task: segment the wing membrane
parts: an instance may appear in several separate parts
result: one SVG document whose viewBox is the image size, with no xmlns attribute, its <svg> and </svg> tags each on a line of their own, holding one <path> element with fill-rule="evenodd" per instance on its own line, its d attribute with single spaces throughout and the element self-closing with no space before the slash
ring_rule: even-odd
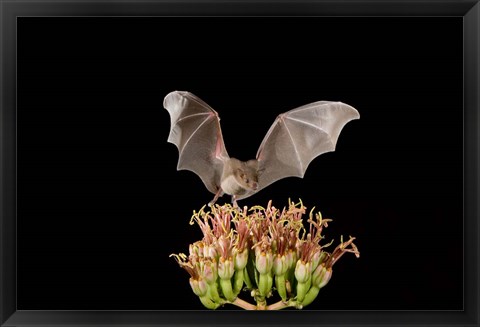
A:
<svg viewBox="0 0 480 327">
<path fill-rule="evenodd" d="M 171 130 L 168 138 L 168 142 L 175 144 L 179 150 L 178 170 L 189 170 L 197 174 L 202 180 L 209 191 L 215 194 L 220 184 L 220 181 L 224 160 L 229 157 L 224 144 L 217 112 L 196 96 L 188 92 L 175 91 L 168 94 L 164 100 L 164 107 L 168 110 L 171 120 Z"/>
<path fill-rule="evenodd" d="M 258 191 L 280 179 L 288 177 L 303 177 L 307 168 L 311 161 L 321 154 L 335 150 L 336 144 L 340 133 L 345 124 L 354 119 L 359 119 L 359 112 L 352 107 L 340 102 L 319 101 L 289 111 L 278 116 L 263 140 L 257 153 L 257 159 L 263 172 L 260 174 Z"/>
</svg>

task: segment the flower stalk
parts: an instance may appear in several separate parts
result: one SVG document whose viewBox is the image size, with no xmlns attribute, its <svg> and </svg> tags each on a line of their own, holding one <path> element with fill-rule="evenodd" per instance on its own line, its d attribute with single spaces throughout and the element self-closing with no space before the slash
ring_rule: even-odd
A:
<svg viewBox="0 0 480 327">
<path fill-rule="evenodd" d="M 321 245 L 324 238 L 322 232 L 331 220 L 323 218 L 320 213 L 313 214 L 312 208 L 307 219 L 308 230 L 303 226 L 302 217 L 306 213 L 306 208 L 301 201 L 296 204 L 290 201 L 288 208 L 276 209 L 270 200 L 266 208 L 259 206 L 239 208 L 228 204 L 211 206 L 210 211 L 205 211 L 205 206 L 198 212 L 194 212 L 190 224 L 197 223 L 203 234 L 203 238 L 189 246 L 189 254 L 172 254 L 178 264 L 190 274 L 190 284 L 194 294 L 198 296 L 202 304 L 209 309 L 216 309 L 226 304 L 231 304 L 247 310 L 277 310 L 289 307 L 301 309 L 314 301 L 320 290 L 330 281 L 332 274 L 332 267 L 345 253 L 350 252 L 359 258 L 359 250 L 353 242 L 355 238 L 351 237 L 345 242 L 341 241 L 331 254 L 323 249 L 332 243 Z M 250 303 L 238 297 L 242 291 L 251 296 L 256 304 Z M 276 292 L 281 300 L 272 304 L 266 303 Z"/>
</svg>

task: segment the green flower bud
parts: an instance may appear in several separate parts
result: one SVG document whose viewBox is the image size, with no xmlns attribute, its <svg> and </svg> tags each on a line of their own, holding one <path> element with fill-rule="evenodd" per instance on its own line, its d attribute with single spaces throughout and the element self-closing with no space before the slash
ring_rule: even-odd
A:
<svg viewBox="0 0 480 327">
<path fill-rule="evenodd" d="M 284 275 L 276 275 L 275 278 L 275 284 L 277 291 L 281 298 L 285 303 L 287 296 L 286 281 Z"/>
<path fill-rule="evenodd" d="M 272 288 L 273 284 L 273 277 L 272 273 L 268 273 L 270 274 L 267 274 L 268 289 L 268 293 L 267 293 L 270 297 L 271 293 L 270 295 L 271 292 L 270 292 Z"/>
<path fill-rule="evenodd" d="M 243 269 L 241 270 L 236 270 L 233 279 L 233 291 L 236 296 L 237 296 L 242 289 L 244 282 L 244 271 Z"/>
<path fill-rule="evenodd" d="M 241 252 L 237 252 L 235 258 L 235 270 L 240 271 L 238 270 L 242 270 L 246 267 L 248 260 L 248 249 L 246 248 Z"/>
<path fill-rule="evenodd" d="M 234 265 L 233 261 L 229 259 L 225 259 L 221 256 L 218 265 L 218 276 L 222 279 L 227 279 L 229 280 L 233 275 L 235 270 L 234 269 Z"/>
<path fill-rule="evenodd" d="M 298 260 L 296 265 L 295 272 L 295 277 L 299 283 L 305 283 L 311 276 L 311 265 L 309 262 L 305 263 L 301 260 Z"/>
<path fill-rule="evenodd" d="M 253 287 L 253 285 L 248 272 L 248 268 L 246 266 L 244 269 L 244 275 L 243 273 L 244 279 L 244 281 L 247 287 L 247 289 L 252 289 Z"/>
<path fill-rule="evenodd" d="M 271 289 L 273 285 L 273 278 L 270 271 L 270 273 L 264 274 L 260 274 L 259 279 L 258 288 L 259 294 L 263 297 L 268 297 L 270 294 Z"/>
<path fill-rule="evenodd" d="M 208 296 L 200 296 L 200 300 L 205 307 L 209 309 L 217 309 L 220 305 L 220 303 L 216 303 L 211 300 Z"/>
<path fill-rule="evenodd" d="M 306 295 L 310 288 L 311 284 L 308 279 L 307 282 L 299 282 L 296 289 L 297 293 L 296 299 L 298 303 L 303 303 L 303 299 L 304 300 Z"/>
<path fill-rule="evenodd" d="M 236 297 L 232 288 L 232 284 L 230 279 L 220 279 L 220 286 L 222 290 L 222 292 L 225 298 L 229 301 L 234 301 Z"/>
<path fill-rule="evenodd" d="M 218 290 L 218 284 L 216 283 L 212 283 L 214 284 L 208 284 L 208 289 L 207 296 L 211 299 L 216 303 L 220 303 L 222 302 L 222 298 L 221 300 Z"/>
<path fill-rule="evenodd" d="M 307 293 L 302 303 L 302 307 L 304 307 L 312 303 L 313 301 L 317 296 L 319 292 L 319 287 L 313 285 Z"/>
</svg>

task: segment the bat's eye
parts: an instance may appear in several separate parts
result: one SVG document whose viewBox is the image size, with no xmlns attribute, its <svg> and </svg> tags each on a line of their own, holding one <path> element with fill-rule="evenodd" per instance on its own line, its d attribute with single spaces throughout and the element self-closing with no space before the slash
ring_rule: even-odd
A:
<svg viewBox="0 0 480 327">
<path fill-rule="evenodd" d="M 245 183 L 248 184 L 250 183 L 248 182 L 250 182 L 248 178 L 244 178 Z"/>
</svg>

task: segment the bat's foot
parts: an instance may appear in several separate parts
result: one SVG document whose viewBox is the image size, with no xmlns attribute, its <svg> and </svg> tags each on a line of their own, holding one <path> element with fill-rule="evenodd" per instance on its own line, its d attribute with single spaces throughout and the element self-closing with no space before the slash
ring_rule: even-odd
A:
<svg viewBox="0 0 480 327">
<path fill-rule="evenodd" d="M 239 207 L 236 200 L 236 196 L 234 194 L 232 197 L 232 204 L 234 208 L 239 208 Z"/>
<path fill-rule="evenodd" d="M 208 204 L 209 207 L 212 207 L 216 202 L 218 198 L 222 195 L 223 195 L 223 192 L 221 188 L 219 187 L 214 197 Z"/>
</svg>

